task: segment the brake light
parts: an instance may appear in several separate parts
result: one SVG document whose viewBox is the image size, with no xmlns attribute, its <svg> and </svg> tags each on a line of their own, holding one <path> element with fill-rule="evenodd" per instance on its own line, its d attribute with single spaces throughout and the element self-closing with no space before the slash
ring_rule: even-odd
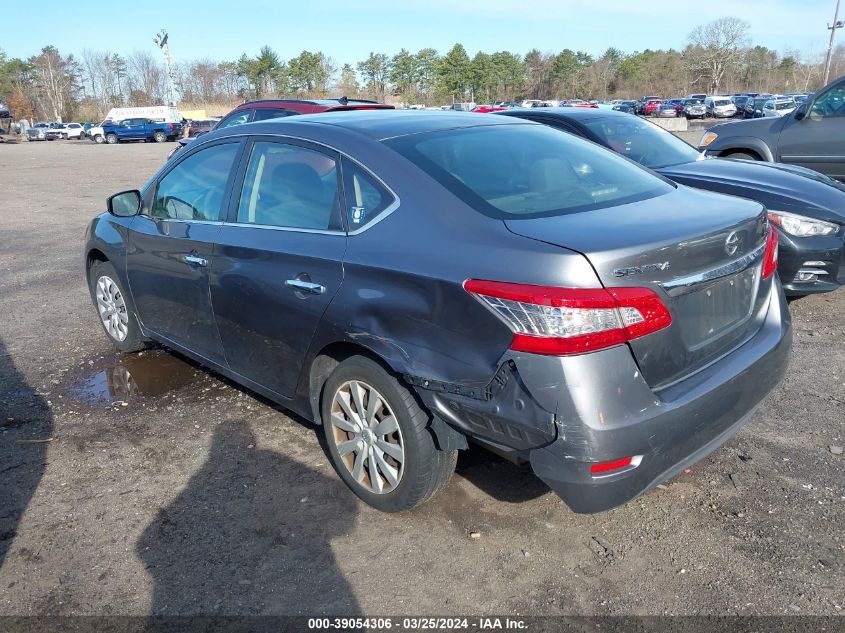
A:
<svg viewBox="0 0 845 633">
<path fill-rule="evenodd" d="M 565 355 L 589 352 L 621 344 L 668 327 L 671 323 L 671 314 L 656 293 L 647 288 L 625 288 L 591 289 L 548 287 L 480 280 L 467 280 L 463 287 L 478 299 L 513 331 L 512 350 L 547 355 Z"/>
<path fill-rule="evenodd" d="M 169 130 L 174 130 L 174 126 L 173 124 L 169 124 Z"/>
<path fill-rule="evenodd" d="M 762 269 L 762 279 L 767 279 L 774 273 L 777 268 L 778 262 L 778 237 L 777 232 L 771 225 L 766 239 L 764 257 Z"/>
</svg>

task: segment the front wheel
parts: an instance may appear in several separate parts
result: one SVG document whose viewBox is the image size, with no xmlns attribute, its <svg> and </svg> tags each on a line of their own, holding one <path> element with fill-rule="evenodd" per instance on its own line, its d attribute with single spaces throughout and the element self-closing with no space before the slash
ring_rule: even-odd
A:
<svg viewBox="0 0 845 633">
<path fill-rule="evenodd" d="M 727 155 L 726 157 L 732 159 L 753 160 L 760 160 L 757 156 L 744 152 L 735 152 Z"/>
<path fill-rule="evenodd" d="M 429 414 L 420 407 L 412 394 L 403 384 L 374 361 L 362 356 L 354 356 L 339 364 L 324 386 L 321 410 L 324 432 L 330 457 L 338 474 L 357 496 L 378 510 L 389 512 L 404 511 L 423 503 L 445 487 L 455 467 L 458 451 L 440 451 L 428 426 Z"/>
<path fill-rule="evenodd" d="M 117 144 L 118 142 L 118 137 L 114 134 L 108 134 L 105 136 L 105 140 L 107 144 Z"/>
<path fill-rule="evenodd" d="M 93 139 L 96 144 L 103 144 L 104 142 L 104 138 L 103 136 L 98 134 Z"/>
<path fill-rule="evenodd" d="M 167 139 L 167 138 L 164 132 L 160 131 L 156 131 L 154 134 L 154 138 L 155 142 L 160 143 L 164 143 Z"/>
<path fill-rule="evenodd" d="M 119 350 L 125 352 L 138 351 L 147 347 L 150 342 L 142 335 L 130 298 L 124 291 L 114 268 L 110 262 L 96 261 L 91 264 L 88 275 L 89 289 L 103 329 L 111 342 Z"/>
</svg>

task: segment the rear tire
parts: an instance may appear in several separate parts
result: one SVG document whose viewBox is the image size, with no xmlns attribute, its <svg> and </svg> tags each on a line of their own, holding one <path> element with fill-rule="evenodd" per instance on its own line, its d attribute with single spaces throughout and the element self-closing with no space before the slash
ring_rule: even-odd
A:
<svg viewBox="0 0 845 633">
<path fill-rule="evenodd" d="M 104 138 L 103 136 L 98 134 L 93 139 L 96 144 L 103 144 L 104 142 Z"/>
<path fill-rule="evenodd" d="M 361 356 L 353 356 L 341 363 L 332 373 L 325 384 L 321 406 L 323 429 L 330 458 L 338 474 L 357 496 L 376 509 L 386 512 L 398 512 L 410 509 L 430 499 L 447 485 L 456 465 L 457 451 L 442 451 L 436 448 L 433 435 L 429 428 L 430 414 L 421 408 L 408 388 L 371 359 Z"/>
<path fill-rule="evenodd" d="M 115 269 L 110 262 L 94 261 L 89 269 L 88 276 L 89 290 L 102 327 L 111 343 L 121 352 L 132 352 L 144 349 L 152 342 L 144 337 L 140 329 L 131 298 L 124 290 Z"/>
<path fill-rule="evenodd" d="M 154 134 L 154 138 L 155 142 L 160 143 L 164 143 L 167 139 L 166 135 L 164 132 L 160 131 L 156 131 Z"/>
</svg>

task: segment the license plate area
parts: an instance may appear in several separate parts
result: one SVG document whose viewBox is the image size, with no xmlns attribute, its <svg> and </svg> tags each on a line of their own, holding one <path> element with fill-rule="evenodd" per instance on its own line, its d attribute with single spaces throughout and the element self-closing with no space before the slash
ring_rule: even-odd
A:
<svg viewBox="0 0 845 633">
<path fill-rule="evenodd" d="M 688 350 L 694 351 L 706 346 L 740 327 L 750 319 L 758 289 L 761 268 L 757 265 L 703 286 L 695 291 L 673 298 L 673 309 L 678 318 L 678 322 L 682 324 L 681 337 Z"/>
</svg>

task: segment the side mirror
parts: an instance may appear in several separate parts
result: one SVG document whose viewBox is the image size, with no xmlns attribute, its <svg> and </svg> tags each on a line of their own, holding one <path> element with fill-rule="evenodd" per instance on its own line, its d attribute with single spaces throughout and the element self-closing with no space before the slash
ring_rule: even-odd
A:
<svg viewBox="0 0 845 633">
<path fill-rule="evenodd" d="M 139 190 L 129 190 L 115 194 L 107 199 L 107 206 L 108 212 L 117 217 L 132 217 L 139 213 L 141 205 L 141 195 Z"/>
<path fill-rule="evenodd" d="M 808 108 L 806 100 L 805 102 L 799 105 L 796 109 L 794 113 L 795 119 L 799 121 L 803 120 L 807 116 Z"/>
</svg>

